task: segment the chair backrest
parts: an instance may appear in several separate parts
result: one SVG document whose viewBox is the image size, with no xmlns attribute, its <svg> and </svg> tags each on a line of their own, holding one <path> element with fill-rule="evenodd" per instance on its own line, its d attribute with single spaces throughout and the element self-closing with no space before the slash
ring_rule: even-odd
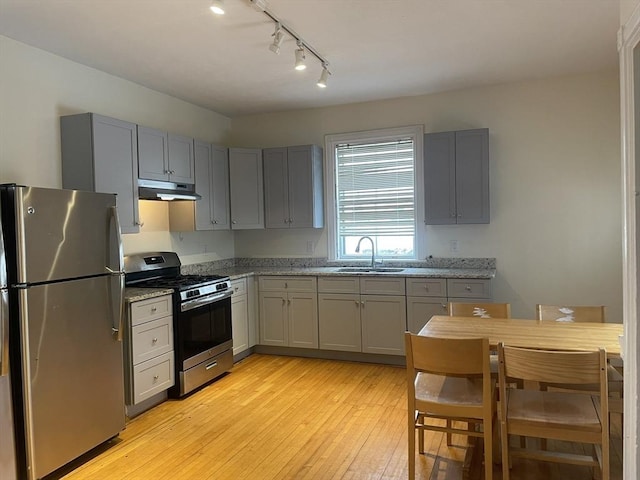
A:
<svg viewBox="0 0 640 480">
<path fill-rule="evenodd" d="M 405 341 L 407 368 L 411 371 L 419 371 L 443 375 L 466 376 L 483 375 L 486 371 L 489 375 L 489 342 L 488 338 L 461 339 L 439 338 L 416 335 L 406 332 Z"/>
<path fill-rule="evenodd" d="M 511 318 L 511 311 L 509 303 L 475 303 L 449 302 L 448 307 L 449 316 L 475 317 L 482 318 Z"/>
<path fill-rule="evenodd" d="M 577 385 L 599 385 L 606 398 L 607 392 L 607 373 L 606 355 L 603 348 L 596 351 L 558 351 L 522 348 L 506 346 L 500 342 L 498 347 L 501 388 L 503 378 L 507 381 L 518 379 L 527 381 L 554 384 Z"/>
<path fill-rule="evenodd" d="M 546 305 L 538 304 L 536 306 L 537 320 L 553 320 L 561 322 L 581 322 L 604 323 L 605 319 L 605 306 L 573 306 L 551 305 Z"/>
</svg>

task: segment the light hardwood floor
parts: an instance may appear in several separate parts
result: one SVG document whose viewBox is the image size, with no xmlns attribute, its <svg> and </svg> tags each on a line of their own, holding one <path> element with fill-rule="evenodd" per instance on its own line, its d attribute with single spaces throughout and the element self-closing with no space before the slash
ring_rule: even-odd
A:
<svg viewBox="0 0 640 480">
<path fill-rule="evenodd" d="M 131 420 L 119 437 L 50 477 L 68 480 L 93 479 L 161 480 L 312 479 L 350 479 L 391 480 L 407 478 L 407 460 L 405 370 L 399 367 L 263 355 L 252 355 L 236 365 L 231 373 L 183 400 L 170 400 Z M 426 454 L 417 459 L 417 479 L 462 479 L 465 437 L 454 436 L 454 447 L 447 447 L 444 435 L 430 431 L 425 438 Z M 513 480 L 529 479 L 588 480 L 592 476 L 587 468 L 516 461 L 512 471 Z M 619 418 L 614 418 L 612 437 L 612 479 L 621 479 L 622 451 Z M 479 479 L 483 477 L 481 465 L 474 465 L 469 477 Z M 500 465 L 494 465 L 494 478 L 501 479 Z"/>
</svg>

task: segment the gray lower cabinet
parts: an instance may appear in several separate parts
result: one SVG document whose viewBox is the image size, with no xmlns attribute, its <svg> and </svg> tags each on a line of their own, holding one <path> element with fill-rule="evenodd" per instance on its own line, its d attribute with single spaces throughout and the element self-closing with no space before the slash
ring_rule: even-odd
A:
<svg viewBox="0 0 640 480">
<path fill-rule="evenodd" d="M 249 327 L 248 304 L 247 286 L 246 279 L 243 278 L 231 281 L 231 286 L 233 293 L 231 302 L 232 322 L 233 350 L 234 356 L 242 353 L 249 349 Z"/>
<path fill-rule="evenodd" d="M 231 229 L 264 229 L 263 165 L 261 149 L 229 148 L 229 173 L 230 195 Z"/>
<path fill-rule="evenodd" d="M 403 334 L 406 329 L 405 278 L 397 277 L 355 277 L 318 277 L 318 302 L 320 349 L 350 351 L 381 354 L 404 355 L 404 343 Z"/>
<path fill-rule="evenodd" d="M 285 346 L 303 348 L 318 348 L 318 311 L 316 277 L 294 277 L 264 276 L 259 278 L 260 345 Z"/>
<path fill-rule="evenodd" d="M 138 188 L 137 184 L 138 174 L 137 129 L 135 124 L 91 113 L 86 113 L 60 117 L 62 166 L 62 188 L 117 194 L 117 207 L 122 233 L 139 233 L 140 223 L 138 205 Z"/>
<path fill-rule="evenodd" d="M 322 158 L 322 149 L 315 145 L 263 149 L 264 173 L 265 221 L 266 228 L 320 228 L 324 227 L 323 206 Z"/>
<path fill-rule="evenodd" d="M 139 178 L 152 180 L 191 184 L 195 184 L 195 174 L 193 144 L 193 138 L 166 132 L 148 127 L 138 126 L 138 152 Z"/>
<path fill-rule="evenodd" d="M 489 187 L 489 129 L 476 129 L 471 130 L 431 133 L 424 135 L 424 183 L 425 205 L 425 223 L 430 225 L 453 224 L 484 224 L 490 222 Z"/>
<path fill-rule="evenodd" d="M 125 393 L 126 405 L 136 405 L 149 398 L 168 389 L 175 384 L 174 361 L 173 334 L 172 295 L 166 295 L 130 303 L 127 314 L 127 326 L 124 339 Z"/>
<path fill-rule="evenodd" d="M 230 230 L 229 191 L 229 176 L 228 149 L 200 141 L 194 141 L 195 172 L 195 191 L 203 198 L 194 202 L 170 202 L 169 210 L 170 231 Z"/>
</svg>

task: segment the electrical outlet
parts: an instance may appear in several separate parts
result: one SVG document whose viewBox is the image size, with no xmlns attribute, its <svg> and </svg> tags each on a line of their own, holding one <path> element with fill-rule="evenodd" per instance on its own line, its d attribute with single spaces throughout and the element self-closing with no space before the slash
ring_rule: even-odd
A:
<svg viewBox="0 0 640 480">
<path fill-rule="evenodd" d="M 458 241 L 456 240 L 450 240 L 449 243 L 450 252 L 453 253 L 457 253 L 459 252 L 459 248 Z"/>
<path fill-rule="evenodd" d="M 312 240 L 308 240 L 306 244 L 306 253 L 311 254 L 314 252 L 314 244 Z"/>
</svg>

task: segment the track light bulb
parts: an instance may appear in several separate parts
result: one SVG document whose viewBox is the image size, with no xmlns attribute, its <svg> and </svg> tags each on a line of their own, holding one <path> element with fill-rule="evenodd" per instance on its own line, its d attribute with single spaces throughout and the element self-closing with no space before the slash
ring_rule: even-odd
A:
<svg viewBox="0 0 640 480">
<path fill-rule="evenodd" d="M 221 15 L 225 13 L 224 6 L 224 1 L 222 0 L 212 0 L 212 3 L 210 7 L 210 10 L 214 13 L 218 15 Z"/>
<path fill-rule="evenodd" d="M 276 54 L 279 54 L 281 45 L 282 45 L 284 38 L 284 34 L 280 26 L 280 24 L 277 24 L 276 29 L 273 35 L 274 39 L 273 42 L 269 47 L 270 50 Z"/>
<path fill-rule="evenodd" d="M 305 58 L 305 54 L 304 49 L 300 43 L 298 44 L 299 48 L 295 50 L 295 69 L 299 71 L 306 69 Z"/>
<path fill-rule="evenodd" d="M 326 88 L 327 84 L 328 77 L 331 73 L 329 72 L 326 64 L 323 64 L 323 69 L 321 73 L 321 75 L 317 83 L 317 86 L 321 88 Z"/>
</svg>

